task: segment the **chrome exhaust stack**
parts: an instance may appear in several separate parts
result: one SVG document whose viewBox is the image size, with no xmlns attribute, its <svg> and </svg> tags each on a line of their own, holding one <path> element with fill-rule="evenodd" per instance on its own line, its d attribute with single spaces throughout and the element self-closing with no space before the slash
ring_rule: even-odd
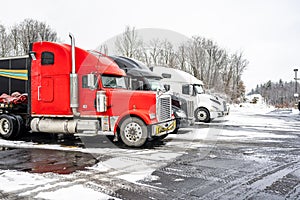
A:
<svg viewBox="0 0 300 200">
<path fill-rule="evenodd" d="M 79 116 L 80 114 L 77 109 L 79 106 L 78 101 L 79 103 L 78 96 L 78 76 L 76 73 L 75 53 L 75 39 L 72 33 L 69 33 L 69 36 L 71 40 L 71 55 L 72 71 L 70 75 L 70 106 L 72 110 L 73 115 L 75 116 Z"/>
</svg>

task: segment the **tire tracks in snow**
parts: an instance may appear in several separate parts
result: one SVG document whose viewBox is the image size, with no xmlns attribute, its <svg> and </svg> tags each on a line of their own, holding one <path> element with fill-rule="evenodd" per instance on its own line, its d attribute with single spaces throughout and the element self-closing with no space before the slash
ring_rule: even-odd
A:
<svg viewBox="0 0 300 200">
<path fill-rule="evenodd" d="M 294 161 L 292 162 L 275 167 L 270 168 L 266 168 L 254 174 L 250 174 L 243 178 L 235 181 L 231 182 L 224 187 L 213 191 L 201 197 L 201 198 L 206 199 L 250 199 L 257 194 L 271 189 L 272 184 L 295 171 L 300 169 L 300 161 Z M 250 175 L 255 177 L 249 180 Z M 289 195 L 292 196 L 292 194 Z"/>
</svg>

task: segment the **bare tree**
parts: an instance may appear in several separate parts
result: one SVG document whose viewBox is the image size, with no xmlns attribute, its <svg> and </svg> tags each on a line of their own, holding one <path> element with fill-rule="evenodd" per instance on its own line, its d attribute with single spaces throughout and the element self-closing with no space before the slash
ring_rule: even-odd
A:
<svg viewBox="0 0 300 200">
<path fill-rule="evenodd" d="M 32 42 L 39 41 L 57 41 L 57 33 L 50 28 L 50 26 L 43 22 L 40 22 L 36 20 L 30 19 L 26 19 L 20 23 L 13 26 L 11 30 L 10 36 L 13 50 L 14 55 L 27 54 L 29 46 Z"/>
<path fill-rule="evenodd" d="M 177 53 L 176 51 L 177 56 L 178 66 L 179 69 L 187 72 L 190 72 L 190 68 L 189 66 L 187 57 L 188 57 L 187 47 L 185 43 L 181 44 L 178 48 Z"/>
<path fill-rule="evenodd" d="M 21 38 L 20 37 L 18 25 L 14 25 L 16 26 L 13 26 L 10 32 L 11 44 L 11 49 L 12 47 L 11 54 L 13 56 L 22 55 L 23 53 L 23 48 L 20 42 Z"/>
<path fill-rule="evenodd" d="M 245 87 L 241 77 L 249 62 L 244 57 L 243 53 L 240 52 L 230 55 L 227 50 L 221 48 L 212 40 L 204 38 L 199 36 L 195 36 L 190 40 L 180 45 L 178 49 L 174 49 L 172 43 L 167 40 L 162 41 L 156 38 L 153 39 L 146 43 L 139 39 L 134 28 L 126 27 L 125 32 L 116 40 L 115 45 L 121 55 L 134 58 L 145 62 L 148 66 L 153 65 L 160 65 L 174 68 L 178 68 L 192 74 L 193 75 L 204 82 L 207 87 L 212 91 L 226 94 L 234 101 L 240 101 L 245 94 Z"/>
<path fill-rule="evenodd" d="M 3 57 L 8 56 L 10 49 L 10 41 L 8 35 L 4 26 L 2 25 L 0 25 L 0 57 Z"/>
<path fill-rule="evenodd" d="M 139 38 L 137 32 L 136 32 L 134 27 L 132 28 L 131 29 L 128 25 L 125 29 L 125 30 L 121 36 L 117 37 L 115 44 L 118 53 L 127 57 L 134 58 L 139 54 L 138 50 L 141 49 L 142 44 L 142 40 L 140 39 Z"/>
<path fill-rule="evenodd" d="M 161 53 L 162 49 L 161 45 L 162 45 L 160 40 L 157 38 L 153 38 L 155 39 L 150 40 L 148 50 L 151 61 L 152 61 L 151 64 L 156 65 L 158 65 L 159 59 L 159 57 Z"/>
<path fill-rule="evenodd" d="M 108 55 L 109 52 L 108 47 L 106 44 L 104 44 L 99 47 L 99 51 L 104 54 Z"/>
<path fill-rule="evenodd" d="M 204 81 L 205 77 L 204 76 L 205 72 L 206 58 L 206 52 L 202 45 L 202 38 L 198 36 L 197 37 L 193 37 L 191 42 L 188 43 L 188 61 L 190 65 L 191 71 L 192 74 L 197 78 Z"/>
<path fill-rule="evenodd" d="M 177 54 L 176 56 L 172 43 L 167 40 L 166 40 L 162 41 L 162 42 L 160 54 L 159 65 L 168 66 L 174 68 L 176 65 L 176 60 Z"/>
</svg>

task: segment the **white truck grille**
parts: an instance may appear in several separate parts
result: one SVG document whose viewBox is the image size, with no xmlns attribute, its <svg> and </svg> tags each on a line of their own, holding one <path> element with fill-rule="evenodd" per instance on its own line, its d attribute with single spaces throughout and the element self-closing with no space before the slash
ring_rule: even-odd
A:
<svg viewBox="0 0 300 200">
<path fill-rule="evenodd" d="M 163 121 L 170 120 L 172 115 L 171 98 L 171 96 L 167 95 L 162 95 L 157 98 L 157 115 L 158 121 Z"/>
<path fill-rule="evenodd" d="M 187 104 L 187 114 L 188 118 L 194 118 L 194 102 L 193 101 L 189 101 L 188 99 Z"/>
</svg>

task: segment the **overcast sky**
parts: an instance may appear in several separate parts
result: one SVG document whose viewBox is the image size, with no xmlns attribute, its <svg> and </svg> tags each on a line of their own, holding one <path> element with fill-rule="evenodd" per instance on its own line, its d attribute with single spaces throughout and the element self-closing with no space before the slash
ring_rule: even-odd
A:
<svg viewBox="0 0 300 200">
<path fill-rule="evenodd" d="M 293 68 L 300 68 L 300 1 L 296 0 L 188 0 L 184 1 L 174 0 L 153 0 L 149 1 L 135 0 L 111 0 L 107 1 L 95 0 L 80 1 L 76 0 L 53 0 L 49 1 L 37 0 L 11 0 L 1 2 L 0 23 L 8 27 L 20 22 L 27 18 L 31 18 L 45 22 L 57 32 L 62 41 L 69 42 L 68 33 L 72 32 L 76 38 L 76 45 L 85 49 L 95 49 L 99 44 L 124 31 L 126 25 L 139 29 L 144 28 L 162 28 L 178 32 L 189 37 L 197 35 L 212 39 L 222 47 L 233 53 L 237 51 L 244 51 L 244 57 L 251 62 L 242 76 L 248 91 L 260 83 L 264 83 L 270 80 L 277 81 L 281 78 L 285 81 L 291 81 L 294 76 Z"/>
</svg>

